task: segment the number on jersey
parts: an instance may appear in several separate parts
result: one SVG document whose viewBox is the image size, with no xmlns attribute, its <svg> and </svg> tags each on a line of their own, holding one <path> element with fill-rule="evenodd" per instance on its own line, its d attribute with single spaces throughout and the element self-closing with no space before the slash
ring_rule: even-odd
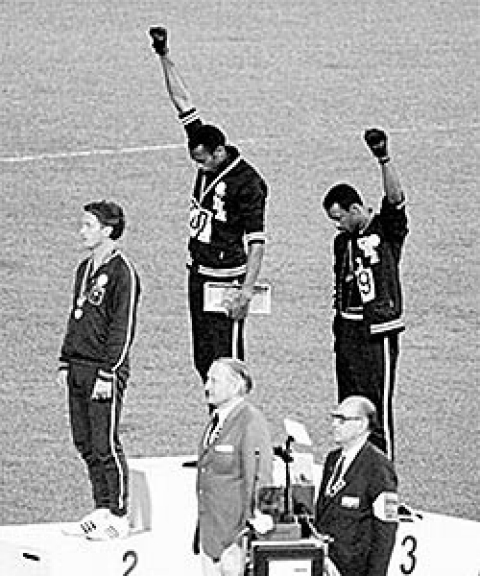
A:
<svg viewBox="0 0 480 576">
<path fill-rule="evenodd" d="M 212 223 L 213 215 L 211 211 L 201 207 L 197 201 L 192 197 L 190 205 L 190 221 L 189 219 L 190 236 L 204 243 L 210 243 L 212 234 Z"/>
</svg>

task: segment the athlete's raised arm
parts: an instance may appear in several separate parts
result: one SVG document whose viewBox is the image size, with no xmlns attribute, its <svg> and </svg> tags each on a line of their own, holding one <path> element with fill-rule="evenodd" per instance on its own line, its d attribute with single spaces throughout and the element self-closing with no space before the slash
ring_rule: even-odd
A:
<svg viewBox="0 0 480 576">
<path fill-rule="evenodd" d="M 373 128 L 366 130 L 364 137 L 367 145 L 380 164 L 381 169 L 384 192 L 389 202 L 394 205 L 398 205 L 404 203 L 405 197 L 401 185 L 399 177 L 394 167 L 389 154 L 387 146 L 388 138 L 386 133 L 382 129 Z"/>
<path fill-rule="evenodd" d="M 152 46 L 154 50 L 159 56 L 164 75 L 166 88 L 169 96 L 178 113 L 182 114 L 190 111 L 193 107 L 190 96 L 185 84 L 178 71 L 176 66 L 170 56 L 167 40 L 167 30 L 162 27 L 152 27 L 149 31 L 152 41 Z"/>
</svg>

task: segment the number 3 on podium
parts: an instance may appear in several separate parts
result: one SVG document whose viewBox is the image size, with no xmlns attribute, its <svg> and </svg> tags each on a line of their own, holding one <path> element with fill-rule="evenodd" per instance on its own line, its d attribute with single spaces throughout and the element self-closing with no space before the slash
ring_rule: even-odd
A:
<svg viewBox="0 0 480 576">
<path fill-rule="evenodd" d="M 414 572 L 417 562 L 416 552 L 417 548 L 417 540 L 414 536 L 410 535 L 406 535 L 403 539 L 401 543 L 406 552 L 407 560 L 400 565 L 400 569 L 402 574 L 406 575 L 410 575 Z"/>
</svg>

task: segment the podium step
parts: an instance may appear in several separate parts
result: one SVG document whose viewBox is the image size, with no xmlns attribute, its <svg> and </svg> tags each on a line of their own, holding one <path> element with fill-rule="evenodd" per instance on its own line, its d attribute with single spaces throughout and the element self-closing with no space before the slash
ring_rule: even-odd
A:
<svg viewBox="0 0 480 576">
<path fill-rule="evenodd" d="M 103 542 L 88 541 L 82 537 L 67 536 L 62 532 L 69 523 L 0 526 L 0 576 L 202 576 L 200 557 L 192 554 L 192 543 L 196 521 L 195 468 L 186 468 L 181 465 L 194 457 L 187 456 L 131 459 L 129 463 L 131 473 L 130 536 L 122 540 Z M 464 576 L 477 576 L 480 565 L 480 523 L 450 516 L 415 511 L 402 515 L 397 534 L 396 544 L 387 576 L 447 574 L 456 574 Z M 278 573 L 294 576 L 292 564 L 278 567 Z M 278 539 L 283 541 L 282 526 L 278 525 Z M 292 537 L 290 526 L 285 536 Z"/>
</svg>

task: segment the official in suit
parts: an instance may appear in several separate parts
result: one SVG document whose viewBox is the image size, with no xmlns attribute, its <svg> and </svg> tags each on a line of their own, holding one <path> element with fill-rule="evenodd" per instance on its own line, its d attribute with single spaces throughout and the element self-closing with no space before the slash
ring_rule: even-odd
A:
<svg viewBox="0 0 480 576">
<path fill-rule="evenodd" d="M 315 525 L 318 532 L 330 535 L 333 539 L 329 552 L 331 562 L 330 573 L 345 576 L 386 576 L 395 538 L 398 523 L 397 510 L 398 506 L 397 479 L 393 464 L 381 451 L 368 441 L 368 436 L 376 424 L 376 409 L 369 399 L 361 396 L 349 396 L 332 413 L 334 441 L 339 447 L 327 455 L 316 507 Z"/>
<path fill-rule="evenodd" d="M 245 568 L 245 552 L 242 535 L 247 525 L 247 521 L 255 515 L 257 489 L 261 486 L 272 484 L 272 457 L 273 453 L 267 421 L 261 412 L 244 398 L 253 388 L 253 382 L 245 363 L 236 359 L 222 358 L 215 361 L 210 367 L 205 388 L 207 403 L 216 407 L 201 437 L 198 450 L 197 477 L 198 521 L 197 532 L 204 576 L 243 576 Z"/>
</svg>

